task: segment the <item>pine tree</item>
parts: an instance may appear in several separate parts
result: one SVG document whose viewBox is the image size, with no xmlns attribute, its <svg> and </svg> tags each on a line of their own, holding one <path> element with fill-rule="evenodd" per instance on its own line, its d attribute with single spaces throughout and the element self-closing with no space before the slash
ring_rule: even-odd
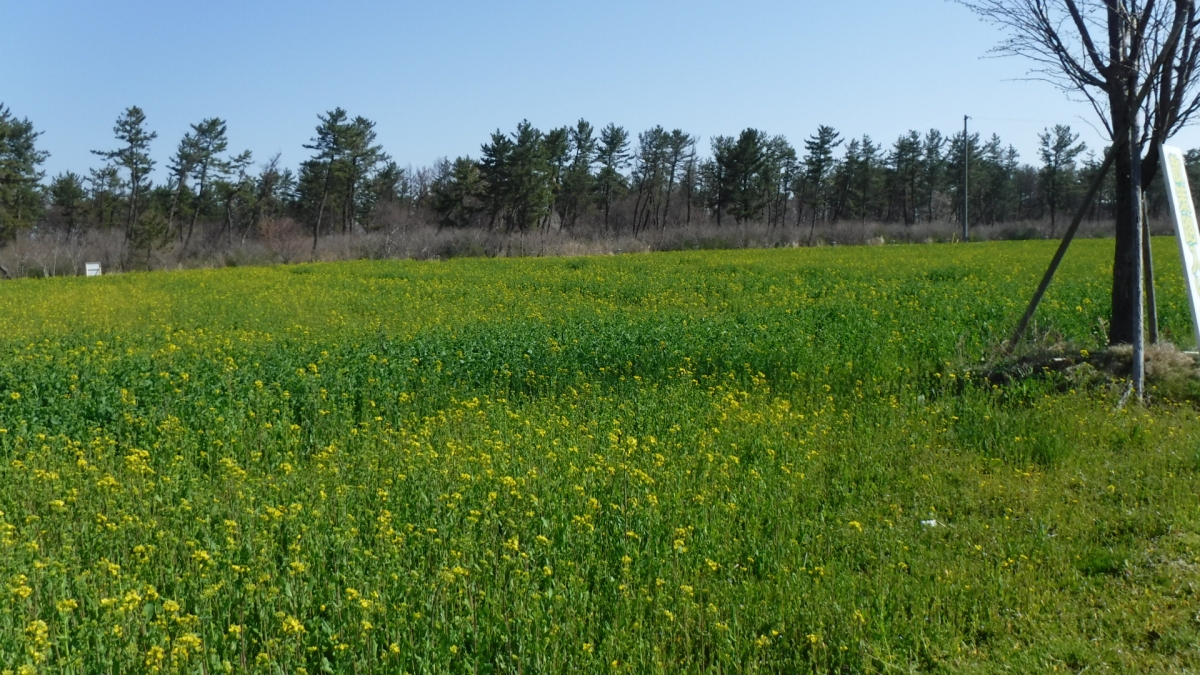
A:
<svg viewBox="0 0 1200 675">
<path fill-rule="evenodd" d="M 374 230 L 378 225 L 378 217 L 386 205 L 392 204 L 399 205 L 404 199 L 404 187 L 406 180 L 406 171 L 398 166 L 396 162 L 390 159 L 386 159 L 374 174 L 370 176 L 368 184 L 363 192 L 364 198 L 361 203 L 360 209 L 364 216 L 364 226 Z"/>
<path fill-rule="evenodd" d="M 17 120 L 7 107 L 0 103 L 0 241 L 11 238 L 15 232 L 32 224 L 41 213 L 42 205 L 39 183 L 45 174 L 38 169 L 48 156 L 48 152 L 37 150 L 36 141 L 41 132 L 36 132 L 28 119 Z"/>
<path fill-rule="evenodd" d="M 120 148 L 110 151 L 92 151 L 128 173 L 126 184 L 128 192 L 128 206 L 125 229 L 125 240 L 129 241 L 140 211 L 142 195 L 150 189 L 149 173 L 156 163 L 149 156 L 149 144 L 157 137 L 157 133 L 146 130 L 146 116 L 138 106 L 131 106 L 119 117 L 114 127 L 115 138 L 123 144 Z"/>
<path fill-rule="evenodd" d="M 513 136 L 513 146 L 511 166 L 510 201 L 509 219 L 506 225 L 509 231 L 526 231 L 542 226 L 552 209 L 553 199 L 550 158 L 544 135 L 525 119 L 518 126 Z"/>
<path fill-rule="evenodd" d="M 311 204 L 315 200 L 317 205 L 313 228 L 312 254 L 315 255 L 324 216 L 336 172 L 346 151 L 349 131 L 348 116 L 345 110 L 339 107 L 319 117 L 320 123 L 317 127 L 315 137 L 304 148 L 315 151 L 315 155 L 302 166 L 300 181 L 301 200 Z"/>
<path fill-rule="evenodd" d="M 666 170 L 667 180 L 666 193 L 660 227 L 665 229 L 670 209 L 671 197 L 681 170 L 689 160 L 694 151 L 695 139 L 680 129 L 673 129 L 666 141 Z"/>
<path fill-rule="evenodd" d="M 196 157 L 198 152 L 195 136 L 189 131 L 182 138 L 175 154 L 170 158 L 168 166 L 171 178 L 172 196 L 167 218 L 169 230 L 174 228 L 174 217 L 185 193 L 191 195 L 188 184 L 196 165 Z M 179 235 L 182 241 L 183 232 L 180 228 Z"/>
<path fill-rule="evenodd" d="M 882 181 L 882 164 L 881 155 L 882 147 L 871 139 L 869 135 L 863 135 L 860 152 L 861 166 L 857 183 L 862 205 L 861 217 L 864 222 L 868 216 L 879 217 L 879 208 L 878 187 Z"/>
<path fill-rule="evenodd" d="M 731 176 L 733 172 L 733 156 L 735 139 L 729 136 L 718 135 L 710 138 L 711 159 L 705 162 L 702 169 L 706 205 L 715 212 L 717 225 L 722 225 L 723 215 L 728 212 L 736 189 Z"/>
<path fill-rule="evenodd" d="M 191 164 L 191 174 L 196 182 L 196 191 L 191 216 L 179 255 L 181 259 L 188 247 L 196 224 L 209 199 L 213 180 L 229 171 L 229 163 L 219 155 L 228 149 L 225 122 L 218 118 L 208 118 L 197 124 L 193 124 L 190 140 L 185 136 L 187 147 L 181 147 Z"/>
<path fill-rule="evenodd" d="M 837 131 L 828 126 L 820 125 L 816 133 L 804 142 L 805 151 L 803 180 L 805 188 L 804 193 L 809 209 L 811 223 L 814 227 L 818 219 L 825 220 L 829 189 L 829 181 L 835 167 L 835 160 L 833 152 L 842 142 Z M 810 240 L 813 235 L 810 229 Z"/>
<path fill-rule="evenodd" d="M 342 200 L 342 233 L 351 233 L 359 223 L 359 213 L 369 213 L 373 205 L 373 196 L 369 190 L 361 190 L 362 186 L 373 177 L 379 164 L 390 159 L 383 151 L 382 146 L 376 143 L 377 135 L 374 129 L 375 123 L 361 116 L 357 116 L 345 131 L 345 149 L 342 161 L 344 166 L 340 172 L 344 182 Z"/>
<path fill-rule="evenodd" d="M 481 176 L 479 165 L 468 157 L 459 157 L 452 163 L 443 161 L 438 168 L 439 177 L 434 181 L 433 192 L 433 210 L 439 217 L 439 228 L 444 227 L 460 228 L 469 226 L 476 215 L 482 211 L 483 180 Z"/>
<path fill-rule="evenodd" d="M 564 184 L 571 152 L 570 139 L 570 130 L 566 127 L 562 127 L 551 130 L 544 135 L 543 141 L 549 169 L 547 177 L 552 197 L 552 212 L 558 215 L 560 228 L 566 219 L 566 203 L 564 197 Z"/>
<path fill-rule="evenodd" d="M 926 133 L 923 142 L 922 157 L 921 196 L 924 203 L 925 219 L 928 223 L 936 220 L 935 205 L 935 197 L 944 186 L 946 163 L 945 152 L 946 138 L 939 130 L 932 129 Z"/>
<path fill-rule="evenodd" d="M 246 215 L 253 212 L 254 180 L 246 171 L 252 161 L 252 153 L 248 150 L 221 162 L 220 171 L 214 183 L 214 192 L 220 205 L 222 214 L 222 231 L 226 236 L 227 243 L 232 245 L 235 232 L 240 229 L 243 243 L 248 233 L 249 225 L 253 220 Z"/>
<path fill-rule="evenodd" d="M 622 170 L 628 166 L 629 158 L 629 133 L 623 128 L 611 123 L 601 130 L 599 148 L 596 159 L 600 167 L 596 182 L 597 199 L 604 212 L 604 223 L 606 230 L 609 225 L 610 210 L 613 200 L 619 197 L 628 185 Z"/>
<path fill-rule="evenodd" d="M 652 216 L 657 217 L 665 175 L 665 166 L 669 136 L 662 126 L 656 126 L 638 135 L 638 147 L 634 157 L 634 166 L 631 175 L 631 182 L 636 191 L 633 234 L 635 235 L 649 224 Z"/>
<path fill-rule="evenodd" d="M 574 128 L 570 129 L 569 136 L 571 159 L 570 165 L 566 169 L 561 200 L 563 205 L 564 228 L 574 227 L 582 211 L 586 210 L 590 196 L 594 188 L 595 177 L 592 172 L 597 156 L 597 143 L 592 125 L 581 118 Z"/>
<path fill-rule="evenodd" d="M 765 145 L 763 168 L 760 181 L 764 201 L 767 205 L 767 221 L 770 226 L 784 225 L 794 177 L 797 171 L 797 156 L 795 150 L 782 134 L 769 138 Z"/>
<path fill-rule="evenodd" d="M 69 238 L 76 234 L 85 219 L 87 194 L 81 177 L 73 172 L 66 172 L 55 176 L 50 185 L 49 190 L 50 201 L 52 206 L 65 229 L 64 235 Z"/>
<path fill-rule="evenodd" d="M 117 225 L 121 199 L 122 181 L 116 168 L 109 164 L 98 169 L 90 169 L 87 180 L 89 193 L 89 199 L 97 225 L 104 229 L 111 229 Z"/>
<path fill-rule="evenodd" d="M 254 222 L 255 226 L 261 228 L 266 220 L 278 218 L 284 213 L 285 205 L 294 198 L 296 180 L 290 168 L 280 168 L 280 156 L 277 152 L 261 168 L 255 182 L 255 209 Z"/>
<path fill-rule="evenodd" d="M 512 167 L 514 149 L 514 143 L 498 129 L 491 136 L 491 142 L 483 145 L 481 149 L 482 154 L 479 164 L 481 183 L 481 191 L 485 210 L 489 216 L 488 229 L 494 228 L 498 219 L 506 222 L 514 190 L 512 186 L 514 182 Z"/>
<path fill-rule="evenodd" d="M 922 144 L 920 134 L 914 130 L 896 139 L 889 157 L 890 170 L 888 192 L 890 196 L 890 210 L 900 213 L 904 224 L 911 225 L 916 222 L 918 206 L 920 199 L 919 183 L 922 175 Z"/>
<path fill-rule="evenodd" d="M 1086 144 L 1078 142 L 1079 134 L 1074 133 L 1068 125 L 1057 125 L 1039 135 L 1039 156 L 1042 162 L 1039 178 L 1041 190 L 1050 216 L 1051 226 L 1051 237 L 1055 236 L 1058 209 L 1070 196 L 1077 184 L 1072 180 L 1074 175 L 1076 158 L 1086 150 Z"/>
</svg>

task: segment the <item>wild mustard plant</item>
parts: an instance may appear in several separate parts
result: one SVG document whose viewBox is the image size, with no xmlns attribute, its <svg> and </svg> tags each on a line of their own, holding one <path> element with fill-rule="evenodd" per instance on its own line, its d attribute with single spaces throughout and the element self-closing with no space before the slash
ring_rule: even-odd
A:
<svg viewBox="0 0 1200 675">
<path fill-rule="evenodd" d="M 602 258 L 351 263 L 0 283 L 0 671 L 10 673 L 127 672 L 607 672 L 1079 672 L 1181 672 L 1199 668 L 1200 464 L 1195 408 L 1166 400 L 1113 412 L 1120 392 L 1049 376 L 1002 388 L 981 381 L 975 364 L 1008 333 L 1052 248 L 1045 242 L 976 245 L 686 253 Z M 1102 346 L 1111 242 L 1082 241 L 1070 254 L 1038 320 L 1086 350 Z M 1170 241 L 1158 242 L 1161 315 L 1165 335 L 1186 343 L 1190 330 Z"/>
</svg>

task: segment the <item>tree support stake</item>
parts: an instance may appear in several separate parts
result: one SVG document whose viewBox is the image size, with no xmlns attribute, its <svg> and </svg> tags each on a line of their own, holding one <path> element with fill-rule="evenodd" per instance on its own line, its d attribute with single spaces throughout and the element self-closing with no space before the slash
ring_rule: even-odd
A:
<svg viewBox="0 0 1200 675">
<path fill-rule="evenodd" d="M 1114 161 L 1116 151 L 1126 145 L 1122 143 L 1109 149 L 1094 181 L 1077 211 L 1036 291 L 1030 301 L 1014 333 L 1008 342 L 1005 351 L 1011 353 L 1024 334 L 1037 308 L 1040 303 L 1081 223 L 1103 183 Z"/>
</svg>

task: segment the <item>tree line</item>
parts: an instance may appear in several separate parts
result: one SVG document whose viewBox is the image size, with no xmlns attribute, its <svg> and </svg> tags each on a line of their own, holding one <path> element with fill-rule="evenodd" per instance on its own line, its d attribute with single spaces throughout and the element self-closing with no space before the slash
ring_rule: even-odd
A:
<svg viewBox="0 0 1200 675">
<path fill-rule="evenodd" d="M 180 257 L 187 255 L 201 222 L 207 235 L 232 243 L 261 235 L 267 223 L 290 218 L 310 237 L 314 251 L 322 237 L 387 228 L 401 213 L 443 228 L 479 228 L 513 233 L 552 229 L 633 236 L 704 222 L 722 226 L 751 222 L 812 232 L 819 226 L 873 222 L 906 224 L 956 222 L 963 216 L 963 170 L 970 176 L 966 204 L 973 225 L 1049 219 L 1053 235 L 1064 215 L 1075 210 L 1101 162 L 1067 125 L 1055 125 L 1040 134 L 1036 164 L 1022 163 L 1016 149 L 995 135 L 908 131 L 887 145 L 865 135 L 848 139 L 832 127 L 822 125 L 796 148 L 787 138 L 751 128 L 732 136 L 715 136 L 702 148 L 699 136 L 659 125 L 635 135 L 613 123 L 598 129 L 587 121 L 543 131 L 524 120 L 511 132 L 496 131 L 481 146 L 478 155 L 439 160 L 432 167 L 403 168 L 378 144 L 374 121 L 337 108 L 322 114 L 305 149 L 311 154 L 295 170 L 282 166 L 278 155 L 256 164 L 251 152 L 230 150 L 225 120 L 213 117 L 192 124 L 165 161 L 165 180 L 155 184 L 151 142 L 157 138 L 141 108 L 130 106 L 115 121 L 113 149 L 93 150 L 101 163 L 84 174 L 67 171 L 47 179 L 40 167 L 47 158 L 33 124 L 0 104 L 0 243 L 22 234 L 74 236 L 91 229 L 120 231 L 131 256 L 173 244 Z M 1102 189 L 1087 215 L 1093 219 L 1111 218 L 1116 198 L 1111 182 Z M 1161 190 L 1150 190 L 1150 211 L 1163 208 Z M 1200 151 L 1189 152 L 1189 167 L 1200 167 Z"/>
</svg>

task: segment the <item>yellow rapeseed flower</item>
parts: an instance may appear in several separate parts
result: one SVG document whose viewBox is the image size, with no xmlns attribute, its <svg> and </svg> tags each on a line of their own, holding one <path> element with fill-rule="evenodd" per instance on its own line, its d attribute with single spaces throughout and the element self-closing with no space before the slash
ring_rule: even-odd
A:
<svg viewBox="0 0 1200 675">
<path fill-rule="evenodd" d="M 294 635 L 301 635 L 307 632 L 303 624 L 297 619 L 291 616 L 287 616 L 283 622 L 283 630 L 285 634 Z"/>
<path fill-rule="evenodd" d="M 165 656 L 165 651 L 160 645 L 153 645 L 147 652 L 144 660 L 144 664 L 150 672 L 158 672 L 161 670 L 163 661 Z"/>
</svg>

